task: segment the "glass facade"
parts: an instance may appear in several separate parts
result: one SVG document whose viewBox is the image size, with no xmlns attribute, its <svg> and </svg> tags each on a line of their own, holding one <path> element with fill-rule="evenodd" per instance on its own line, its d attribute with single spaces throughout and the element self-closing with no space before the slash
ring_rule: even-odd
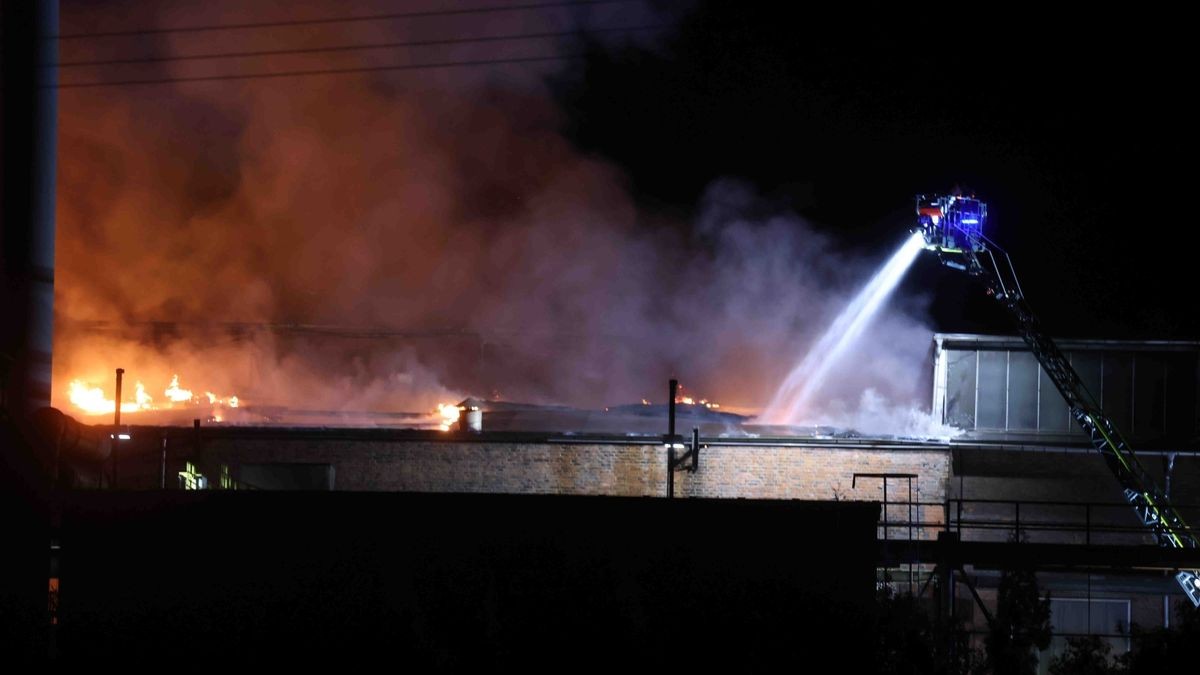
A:
<svg viewBox="0 0 1200 675">
<path fill-rule="evenodd" d="M 1058 435 L 1078 433 L 1060 393 L 1020 339 L 982 336 L 937 335 L 934 409 L 941 412 L 943 421 L 966 431 Z M 1088 392 L 1127 437 L 1151 440 L 1167 439 L 1190 440 L 1197 436 L 1197 390 L 1200 343 L 1160 342 L 1063 341 L 1060 345 Z"/>
</svg>

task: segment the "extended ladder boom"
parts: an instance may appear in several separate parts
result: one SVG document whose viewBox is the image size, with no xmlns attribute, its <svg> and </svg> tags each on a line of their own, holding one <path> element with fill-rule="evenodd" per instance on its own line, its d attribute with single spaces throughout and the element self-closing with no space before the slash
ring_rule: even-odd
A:
<svg viewBox="0 0 1200 675">
<path fill-rule="evenodd" d="M 986 205 L 973 197 L 945 196 L 929 199 L 917 197 L 918 229 L 925 238 L 926 248 L 937 253 L 942 263 L 980 278 L 990 294 L 1004 306 L 1015 320 L 1022 338 L 1067 403 L 1072 417 L 1084 431 L 1122 487 L 1125 497 L 1161 546 L 1175 548 L 1200 548 L 1200 543 L 1154 480 L 1144 469 L 1116 426 L 1089 394 L 1068 359 L 1045 333 L 1027 303 L 1008 254 L 982 233 L 986 217 Z M 1200 588 L 1197 571 L 1183 570 L 1175 578 L 1194 605 L 1200 606 Z"/>
</svg>

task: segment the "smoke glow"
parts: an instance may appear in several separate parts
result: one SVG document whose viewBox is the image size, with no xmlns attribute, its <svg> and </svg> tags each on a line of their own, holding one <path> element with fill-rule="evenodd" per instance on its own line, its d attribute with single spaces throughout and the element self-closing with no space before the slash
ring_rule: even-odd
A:
<svg viewBox="0 0 1200 675">
<path fill-rule="evenodd" d="M 122 408 L 218 406 L 228 423 L 251 423 L 262 410 L 361 412 L 423 411 L 449 429 L 459 411 L 445 403 L 470 397 L 597 409 L 657 397 L 672 376 L 686 380 L 694 405 L 755 413 L 773 396 L 796 354 L 824 339 L 819 331 L 851 301 L 869 262 L 842 251 L 818 227 L 736 178 L 716 178 L 689 214 L 655 211 L 638 204 L 621 169 L 573 146 L 559 131 L 569 124 L 536 72 L 510 67 L 453 73 L 361 73 L 335 77 L 180 83 L 138 88 L 63 89 L 60 96 L 54 403 L 65 410 L 112 412 L 110 374 L 119 366 L 146 383 L 155 400 L 121 401 Z M 862 321 L 844 320 L 837 330 L 871 347 L 871 364 L 843 358 L 810 411 L 853 415 L 868 388 L 879 404 L 911 407 L 930 398 L 923 383 L 931 332 L 922 319 L 924 297 L 875 303 Z M 130 16 L 165 25 L 211 22 L 216 14 L 241 22 L 277 19 L 267 8 L 231 0 L 155 3 L 124 1 Z M 406 38 L 404 25 L 355 25 L 313 30 L 312 40 L 344 42 Z M 370 56 L 305 54 L 304 68 L 374 66 Z M 198 52 L 207 38 L 171 33 L 156 47 L 168 56 Z M 64 45 L 64 61 L 114 57 L 96 46 Z M 198 63 L 155 64 L 164 76 L 206 74 Z M 84 5 L 63 16 L 65 33 L 90 28 Z M 305 3 L 314 16 L 345 12 L 333 1 Z M 492 32 L 530 30 L 531 26 L 489 25 Z"/>
</svg>

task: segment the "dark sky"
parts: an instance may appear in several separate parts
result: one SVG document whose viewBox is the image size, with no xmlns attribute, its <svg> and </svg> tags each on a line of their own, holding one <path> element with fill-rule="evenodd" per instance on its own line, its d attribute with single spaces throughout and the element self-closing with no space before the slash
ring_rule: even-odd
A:
<svg viewBox="0 0 1200 675">
<path fill-rule="evenodd" d="M 834 234 L 843 247 L 893 247 L 910 215 L 913 193 L 947 191 L 956 185 L 972 190 L 991 204 L 991 237 L 1011 252 L 1033 307 L 1050 330 L 1062 336 L 1200 338 L 1188 237 L 1194 226 L 1186 205 L 1191 194 L 1195 112 L 1183 28 L 1168 16 L 1140 10 L 1118 12 L 1005 5 L 982 10 L 965 5 L 917 11 L 894 4 L 799 12 L 788 3 L 698 2 L 660 50 L 597 51 L 560 91 L 577 143 L 626 167 L 642 202 L 687 210 L 714 176 L 740 176 Z M 909 288 L 935 288 L 933 310 L 940 330 L 1010 331 L 1007 319 L 959 275 L 925 260 L 908 279 Z"/>
</svg>

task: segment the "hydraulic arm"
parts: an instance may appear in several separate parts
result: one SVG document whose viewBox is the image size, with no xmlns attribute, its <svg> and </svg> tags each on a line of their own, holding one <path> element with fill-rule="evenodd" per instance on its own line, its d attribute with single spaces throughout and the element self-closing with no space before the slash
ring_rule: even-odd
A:
<svg viewBox="0 0 1200 675">
<path fill-rule="evenodd" d="M 942 263 L 981 279 L 990 295 L 1000 302 L 1015 320 L 1022 338 L 1067 403 L 1072 417 L 1086 434 L 1122 487 L 1124 496 L 1161 546 L 1176 548 L 1199 548 L 1200 543 L 1150 475 L 1144 469 L 1118 429 L 1087 391 L 1069 361 L 1053 341 L 1043 331 L 1029 307 L 1008 254 L 983 234 L 987 216 L 986 204 L 972 197 L 953 196 L 919 197 L 917 201 L 917 229 L 924 237 L 927 249 L 936 253 Z M 1197 571 L 1183 570 L 1175 578 L 1194 605 L 1200 606 L 1200 589 Z"/>
</svg>

